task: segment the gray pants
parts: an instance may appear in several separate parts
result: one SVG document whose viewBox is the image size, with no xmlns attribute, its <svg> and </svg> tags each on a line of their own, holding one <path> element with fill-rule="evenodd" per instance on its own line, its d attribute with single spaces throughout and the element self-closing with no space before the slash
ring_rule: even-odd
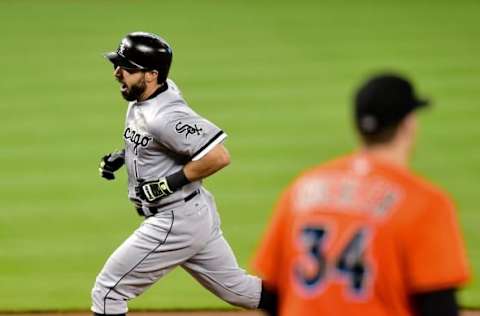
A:
<svg viewBox="0 0 480 316">
<path fill-rule="evenodd" d="M 154 283 L 176 266 L 180 266 L 188 272 L 207 289 L 230 304 L 246 308 L 257 308 L 260 299 L 261 289 L 261 280 L 257 277 L 246 274 L 244 270 L 240 269 L 233 253 L 228 243 L 223 237 L 220 227 L 220 223 L 214 200 L 208 191 L 201 189 L 200 193 L 188 202 L 182 202 L 145 220 L 141 225 L 109 258 L 96 280 L 92 293 L 92 311 L 101 314 L 122 314 L 128 312 L 127 301 L 141 294 Z"/>
</svg>

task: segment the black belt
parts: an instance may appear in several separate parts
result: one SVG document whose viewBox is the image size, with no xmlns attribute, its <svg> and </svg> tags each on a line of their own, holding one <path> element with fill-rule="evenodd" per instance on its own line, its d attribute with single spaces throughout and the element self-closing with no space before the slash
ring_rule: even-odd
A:
<svg viewBox="0 0 480 316">
<path fill-rule="evenodd" d="M 141 216 L 149 217 L 159 213 L 159 210 L 163 209 L 167 206 L 178 202 L 180 201 L 173 201 L 168 203 L 164 204 L 159 207 L 146 207 L 150 213 L 151 214 L 146 214 L 141 206 L 140 207 L 136 207 L 137 213 Z M 200 192 L 199 188 L 191 193 L 182 200 L 185 202 L 187 202 L 194 198 L 194 197 L 200 193 Z M 136 201 L 138 200 L 133 200 Z"/>
</svg>

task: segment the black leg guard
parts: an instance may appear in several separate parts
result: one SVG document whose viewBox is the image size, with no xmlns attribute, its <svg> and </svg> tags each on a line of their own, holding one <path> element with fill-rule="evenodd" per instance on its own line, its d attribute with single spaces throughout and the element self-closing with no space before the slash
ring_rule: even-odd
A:
<svg viewBox="0 0 480 316">
<path fill-rule="evenodd" d="M 276 290 L 269 289 L 265 286 L 263 282 L 262 283 L 262 289 L 261 296 L 259 304 L 258 309 L 260 309 L 267 313 L 267 315 L 272 316 L 277 316 L 278 314 L 278 295 Z"/>
</svg>

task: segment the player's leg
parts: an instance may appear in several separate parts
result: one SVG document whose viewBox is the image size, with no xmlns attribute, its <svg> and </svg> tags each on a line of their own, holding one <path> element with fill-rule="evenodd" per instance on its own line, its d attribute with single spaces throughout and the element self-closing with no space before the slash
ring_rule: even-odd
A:
<svg viewBox="0 0 480 316">
<path fill-rule="evenodd" d="M 127 302 L 142 293 L 174 267 L 192 256 L 204 244 L 199 244 L 203 237 L 190 233 L 185 224 L 184 212 L 175 210 L 160 213 L 148 219 L 113 253 L 98 276 L 92 291 L 92 311 L 97 314 L 104 314 L 111 315 L 127 313 Z M 202 220 L 198 220 L 197 224 L 202 226 Z"/>
<path fill-rule="evenodd" d="M 233 252 L 227 241 L 224 238 L 220 229 L 220 223 L 213 198 L 207 191 L 203 191 L 204 197 L 207 202 L 212 220 L 212 228 L 209 240 L 205 247 L 184 263 L 181 266 L 196 279 L 206 288 L 216 295 L 230 304 L 250 309 L 257 308 L 259 304 L 262 288 L 262 280 L 255 276 L 247 274 L 244 270 L 240 268 Z"/>
<path fill-rule="evenodd" d="M 174 221 L 174 217 L 172 213 L 166 214 L 159 223 L 158 228 L 155 232 L 144 224 L 131 235 L 110 257 L 97 277 L 92 292 L 92 311 L 97 314 L 104 314 L 108 315 L 123 314 L 127 313 L 127 301 L 137 296 L 147 289 L 152 283 L 170 270 L 173 266 L 172 262 L 166 262 L 153 263 L 152 258 L 166 247 L 169 240 Z"/>
<path fill-rule="evenodd" d="M 247 274 L 244 270 L 239 267 L 234 254 L 224 237 L 221 236 L 210 241 L 207 246 L 181 266 L 206 288 L 223 300 L 233 305 L 245 308 L 253 309 L 258 307 L 260 300 L 262 285 L 262 281 L 258 277 Z"/>
</svg>

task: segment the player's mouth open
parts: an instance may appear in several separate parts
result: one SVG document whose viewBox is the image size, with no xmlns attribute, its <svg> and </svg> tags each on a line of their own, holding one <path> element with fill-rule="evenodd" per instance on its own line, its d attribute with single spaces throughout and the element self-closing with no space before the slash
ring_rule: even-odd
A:
<svg viewBox="0 0 480 316">
<path fill-rule="evenodd" d="M 121 83 L 121 88 L 120 86 L 121 91 L 126 91 L 128 87 L 127 86 L 125 83 Z"/>
</svg>

